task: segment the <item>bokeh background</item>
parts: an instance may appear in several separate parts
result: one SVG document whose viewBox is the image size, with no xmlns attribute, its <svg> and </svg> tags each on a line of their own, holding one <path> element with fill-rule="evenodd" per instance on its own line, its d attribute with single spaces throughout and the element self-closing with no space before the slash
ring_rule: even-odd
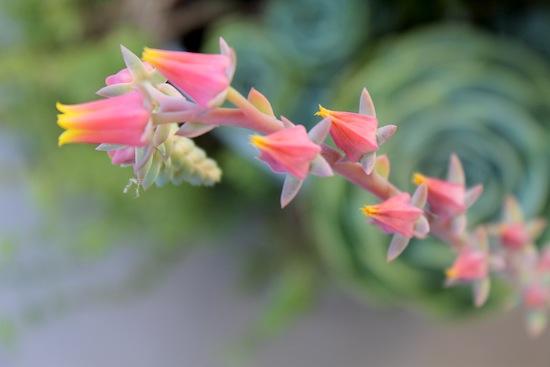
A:
<svg viewBox="0 0 550 367">
<path fill-rule="evenodd" d="M 510 191 L 518 197 L 528 216 L 548 217 L 550 163 L 550 6 L 546 1 L 370 0 L 0 0 L 0 366 L 17 366 L 257 366 L 547 366 L 550 359 L 550 332 L 535 340 L 527 339 L 520 310 L 507 311 L 513 300 L 507 287 L 497 281 L 487 307 L 473 309 L 469 288 L 442 288 L 443 270 L 453 260 L 446 246 L 432 239 L 413 243 L 397 262 L 385 264 L 387 238 L 366 224 L 357 208 L 375 199 L 339 179 L 309 180 L 297 200 L 284 210 L 277 208 L 281 180 L 253 158 L 255 152 L 246 144 L 249 132 L 220 129 L 196 140 L 224 169 L 223 182 L 212 189 L 184 185 L 149 189 L 138 198 L 122 193 L 132 172 L 111 165 L 106 157 L 89 146 L 58 147 L 55 102 L 76 103 L 94 99 L 106 76 L 121 70 L 120 43 L 139 54 L 144 46 L 216 53 L 220 35 L 235 49 L 239 58 L 234 86 L 245 94 L 252 85 L 270 99 L 276 112 L 308 127 L 315 123 L 318 103 L 332 109 L 357 110 L 361 89 L 367 86 L 374 100 L 381 125 L 398 124 L 397 134 L 382 148 L 392 161 L 391 179 L 402 189 L 411 189 L 410 177 L 414 170 L 441 177 L 451 153 L 456 152 L 465 165 L 468 186 L 483 182 L 486 192 L 472 210 L 471 223 L 497 220 L 502 197 Z"/>
</svg>

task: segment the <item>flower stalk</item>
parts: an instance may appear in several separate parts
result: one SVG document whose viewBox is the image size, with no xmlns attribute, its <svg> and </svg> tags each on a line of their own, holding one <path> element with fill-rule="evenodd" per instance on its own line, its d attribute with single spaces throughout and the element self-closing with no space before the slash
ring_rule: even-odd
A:
<svg viewBox="0 0 550 367">
<path fill-rule="evenodd" d="M 511 196 L 506 199 L 501 222 L 469 227 L 467 218 L 469 209 L 481 194 L 482 185 L 466 188 L 464 170 L 457 156 L 451 155 L 446 179 L 414 174 L 413 181 L 418 187 L 412 195 L 399 189 L 389 180 L 390 162 L 386 155 L 377 155 L 379 148 L 397 131 L 394 125 L 380 126 L 371 97 L 365 88 L 361 93 L 358 112 L 329 110 L 319 105 L 320 121 L 308 132 L 304 126 L 276 116 L 268 99 L 253 88 L 246 98 L 231 86 L 236 60 L 233 50 L 221 39 L 220 54 L 211 55 L 146 48 L 141 60 L 127 49 L 121 48 L 126 68 L 106 78 L 106 86 L 97 92 L 105 99 L 74 105 L 59 104 L 58 126 L 66 130 L 59 136 L 59 145 L 70 143 L 85 143 L 98 144 L 97 150 L 106 151 L 113 165 L 132 166 L 135 177 L 130 181 L 145 189 L 155 184 L 187 182 L 194 185 L 211 185 L 221 180 L 221 169 L 191 139 L 222 125 L 252 130 L 250 142 L 260 153 L 258 157 L 276 173 L 286 174 L 280 202 L 283 208 L 293 200 L 309 175 L 328 177 L 335 174 L 375 196 L 381 202 L 362 206 L 363 213 L 385 233 L 393 235 L 386 259 L 391 262 L 405 251 L 411 238 L 425 238 L 429 233 L 448 244 L 457 256 L 446 272 L 446 285 L 469 284 L 473 286 L 475 306 L 482 306 L 489 296 L 490 276 L 496 274 L 508 280 L 515 289 L 521 304 L 526 308 L 528 329 L 534 336 L 542 331 L 550 304 L 550 250 L 538 251 L 535 242 L 547 223 L 539 219 L 525 221 L 519 205 Z M 334 144 L 326 141 L 329 134 Z"/>
</svg>

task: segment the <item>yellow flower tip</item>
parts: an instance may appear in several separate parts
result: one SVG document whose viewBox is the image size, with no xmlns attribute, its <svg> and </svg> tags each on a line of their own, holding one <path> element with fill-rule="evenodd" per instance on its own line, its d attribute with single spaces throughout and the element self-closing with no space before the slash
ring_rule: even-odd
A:
<svg viewBox="0 0 550 367">
<path fill-rule="evenodd" d="M 364 214 L 369 217 L 375 215 L 378 211 L 376 210 L 378 209 L 373 206 L 365 205 L 367 206 L 362 207 L 361 209 Z"/>
<path fill-rule="evenodd" d="M 448 279 L 453 280 L 457 278 L 458 274 L 456 270 L 457 269 L 452 268 L 448 268 L 447 270 L 446 268 L 445 274 Z"/>
<path fill-rule="evenodd" d="M 256 134 L 250 136 L 250 143 L 255 147 L 259 149 L 260 149 L 266 146 L 267 144 L 267 143 L 266 139 L 262 136 Z"/>
<path fill-rule="evenodd" d="M 67 110 L 66 109 L 67 106 L 59 102 L 56 102 L 56 106 L 57 110 L 63 113 Z"/>
<path fill-rule="evenodd" d="M 153 60 L 159 57 L 159 50 L 146 47 L 144 47 L 144 49 L 142 53 L 142 60 L 150 63 L 153 64 L 154 62 Z"/>
<path fill-rule="evenodd" d="M 426 181 L 426 177 L 419 173 L 415 173 L 412 180 L 414 184 L 419 185 L 420 185 Z"/>
<path fill-rule="evenodd" d="M 71 142 L 70 139 L 69 134 L 68 136 L 67 132 L 65 132 L 61 134 L 58 139 L 58 147 L 60 147 L 66 144 Z"/>
<path fill-rule="evenodd" d="M 331 112 L 330 110 L 326 109 L 320 105 L 319 106 L 319 111 L 314 114 L 322 117 L 325 118 L 329 116 Z"/>
</svg>

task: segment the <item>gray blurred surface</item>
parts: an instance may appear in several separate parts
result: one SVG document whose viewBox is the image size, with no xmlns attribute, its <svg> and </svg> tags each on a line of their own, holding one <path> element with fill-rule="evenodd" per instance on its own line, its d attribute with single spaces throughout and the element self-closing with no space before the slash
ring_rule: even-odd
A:
<svg viewBox="0 0 550 367">
<path fill-rule="evenodd" d="M 40 327 L 26 330 L 15 347 L 0 358 L 1 366 L 26 367 L 98 367 L 132 366 L 137 367 L 164 366 L 214 367 L 231 365 L 229 356 L 238 341 L 245 333 L 262 305 L 260 300 L 240 295 L 235 286 L 235 260 L 227 256 L 229 252 L 216 249 L 196 251 L 169 274 L 161 286 L 126 303 L 92 308 L 72 313 Z M 547 366 L 550 359 L 549 332 L 534 341 L 526 337 L 518 314 L 505 314 L 466 322 L 449 324 L 435 323 L 403 311 L 384 311 L 370 308 L 333 289 L 323 296 L 317 308 L 300 320 L 278 337 L 267 343 L 247 364 L 251 366 L 273 367 L 284 366 L 316 367 L 343 366 L 449 366 L 499 366 Z"/>
</svg>

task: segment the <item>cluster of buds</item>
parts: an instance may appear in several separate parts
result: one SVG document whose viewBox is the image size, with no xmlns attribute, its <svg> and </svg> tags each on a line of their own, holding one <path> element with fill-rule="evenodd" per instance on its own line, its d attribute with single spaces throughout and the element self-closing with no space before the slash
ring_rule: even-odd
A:
<svg viewBox="0 0 550 367">
<path fill-rule="evenodd" d="M 309 175 L 328 177 L 336 174 L 376 196 L 381 201 L 361 208 L 362 212 L 385 233 L 393 235 L 387 254 L 387 261 L 393 261 L 404 251 L 412 238 L 424 238 L 430 234 L 449 244 L 457 256 L 446 272 L 446 285 L 465 283 L 473 285 L 475 306 L 483 306 L 489 295 L 491 275 L 500 276 L 514 287 L 519 300 L 527 310 L 529 331 L 536 335 L 543 329 L 550 304 L 550 247 L 539 253 L 534 243 L 546 224 L 540 220 L 525 222 L 518 204 L 513 198 L 506 199 L 502 223 L 468 228 L 467 212 L 483 191 L 481 184 L 467 190 L 463 168 L 457 156 L 451 155 L 446 180 L 415 174 L 412 181 L 418 186 L 414 193 L 402 192 L 389 181 L 390 164 L 387 155 L 376 155 L 379 148 L 396 132 L 396 126 L 390 125 L 379 127 L 373 102 L 366 88 L 361 93 L 358 112 L 334 111 L 319 106 L 320 121 L 308 131 L 304 126 L 276 116 L 268 99 L 253 88 L 246 97 L 231 87 L 236 60 L 234 51 L 220 38 L 220 54 L 206 54 L 145 48 L 141 59 L 122 46 L 122 53 L 126 68 L 106 78 L 106 86 L 96 92 L 105 99 L 73 105 L 58 104 L 58 125 L 65 130 L 59 137 L 59 145 L 74 143 L 96 144 L 98 150 L 106 151 L 113 164 L 132 167 L 135 176 L 130 181 L 144 190 L 155 184 L 187 182 L 196 185 L 211 185 L 221 180 L 221 169 L 191 140 L 222 125 L 251 129 L 250 143 L 259 151 L 258 159 L 266 163 L 274 172 L 286 175 L 280 200 L 281 207 L 285 207 L 293 200 Z"/>
</svg>

